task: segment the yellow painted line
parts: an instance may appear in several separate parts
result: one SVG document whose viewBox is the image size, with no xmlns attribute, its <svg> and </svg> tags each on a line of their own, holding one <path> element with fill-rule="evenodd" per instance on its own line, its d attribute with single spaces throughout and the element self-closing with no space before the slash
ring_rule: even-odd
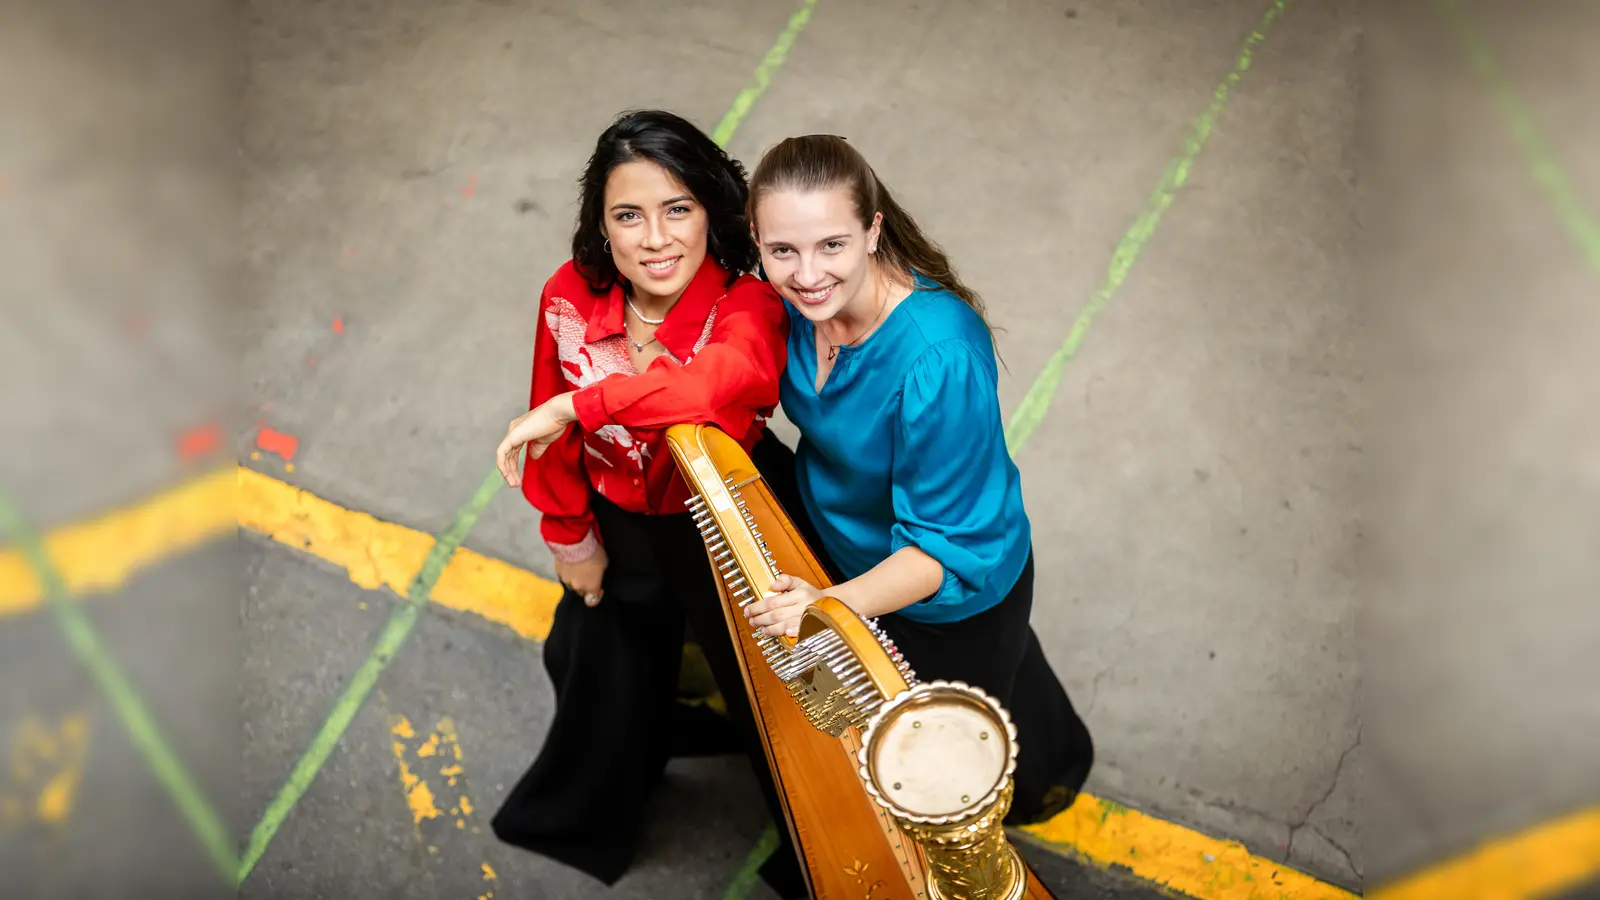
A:
<svg viewBox="0 0 1600 900">
<path fill-rule="evenodd" d="M 368 589 L 386 587 L 403 596 L 435 541 L 431 535 L 348 509 L 252 469 L 231 466 L 82 523 L 65 526 L 45 535 L 45 548 L 74 597 L 118 590 L 136 571 L 244 528 L 318 557 L 341 568 L 355 584 Z M 431 595 L 432 602 L 507 626 L 524 639 L 541 640 L 548 635 L 562 590 L 558 583 L 461 547 L 456 551 Z M 19 549 L 0 548 L 0 618 L 41 610 L 44 597 L 42 585 Z"/>
<path fill-rule="evenodd" d="M 547 637 L 553 624 L 554 611 L 563 593 L 561 584 L 464 548 L 458 548 L 430 595 L 431 603 L 472 614 L 507 627 L 523 638 L 540 641 Z"/>
<path fill-rule="evenodd" d="M 266 475 L 241 467 L 239 471 L 240 496 L 238 525 L 343 568 L 352 581 L 365 588 L 387 587 L 404 596 L 435 540 L 431 535 L 345 508 Z M 561 584 L 464 548 L 457 548 L 430 595 L 430 602 L 508 627 L 524 639 L 544 640 L 552 626 L 554 611 L 563 591 Z"/>
<path fill-rule="evenodd" d="M 1081 856 L 1106 864 L 1119 863 L 1146 878 L 1205 900 L 1231 900 L 1269 896 L 1277 900 L 1350 900 L 1354 895 L 1271 861 L 1251 855 L 1242 845 L 1218 840 L 1085 794 L 1070 810 L 1046 824 L 1029 830 L 1045 841 L 1073 848 Z M 346 569 L 359 585 L 406 585 L 418 567 L 432 538 L 331 504 L 299 489 L 251 471 L 254 487 L 241 498 L 241 523 L 289 545 L 305 550 Z M 562 593 L 561 585 L 500 561 L 459 548 L 433 591 L 430 601 L 505 626 L 530 640 L 543 640 L 549 632 L 555 606 Z M 416 823 L 442 815 L 425 783 L 406 781 Z M 1275 890 L 1275 894 L 1226 889 L 1233 883 Z M 403 554 L 386 567 L 384 552 Z M 255 514 L 257 506 L 274 511 L 269 517 Z M 402 760 L 402 779 L 410 771 Z"/>
<path fill-rule="evenodd" d="M 168 557 L 233 531 L 238 525 L 235 467 L 230 466 L 88 521 L 60 528 L 44 536 L 44 551 L 57 568 L 69 592 L 74 596 L 115 591 L 135 572 Z M 18 548 L 0 549 L 0 617 L 22 614 L 43 607 L 44 588 Z"/>
<path fill-rule="evenodd" d="M 1352 900 L 1356 895 L 1271 860 L 1251 854 L 1241 843 L 1217 839 L 1112 802 L 1084 794 L 1067 810 L 1046 823 L 1022 828 L 1024 832 L 1102 866 L 1121 865 L 1142 879 L 1200 900 Z"/>
<path fill-rule="evenodd" d="M 433 544 L 433 536 L 343 507 L 242 465 L 211 474 L 136 504 L 45 536 L 46 544 L 74 594 L 113 590 L 139 569 L 241 526 L 337 566 L 357 585 L 405 594 Z M 1071 809 L 1048 822 L 1022 831 L 1097 864 L 1123 866 L 1139 877 L 1200 900 L 1350 900 L 1356 895 L 1250 852 L 1240 843 L 1217 839 L 1085 793 Z M 1501 899 L 1541 896 L 1600 874 L 1600 811 L 1599 807 L 1487 845 L 1462 858 L 1435 866 L 1375 892 L 1385 900 L 1414 900 L 1437 897 Z M 538 641 L 548 636 L 561 585 L 506 563 L 462 548 L 456 550 L 430 596 L 430 602 L 509 628 L 523 638 Z M 40 607 L 43 593 L 19 552 L 0 549 L 0 617 Z M 424 810 L 423 819 L 446 814 L 418 791 L 412 810 Z M 463 796 L 450 810 L 464 828 L 472 803 Z M 21 810 L 6 797 L 7 818 Z M 486 867 L 484 877 L 491 893 L 495 875 Z"/>
<path fill-rule="evenodd" d="M 1600 806 L 1593 807 L 1504 839 L 1489 842 L 1456 860 L 1435 866 L 1373 892 L 1375 900 L 1432 900 L 1436 898 L 1458 898 L 1462 900 L 1509 900 L 1552 896 L 1600 876 Z"/>
<path fill-rule="evenodd" d="M 354 583 L 369 590 L 387 587 L 403 597 L 435 541 L 428 534 L 353 511 L 251 469 L 241 467 L 237 469 L 238 503 L 237 525 L 318 557 L 343 569 Z"/>
</svg>

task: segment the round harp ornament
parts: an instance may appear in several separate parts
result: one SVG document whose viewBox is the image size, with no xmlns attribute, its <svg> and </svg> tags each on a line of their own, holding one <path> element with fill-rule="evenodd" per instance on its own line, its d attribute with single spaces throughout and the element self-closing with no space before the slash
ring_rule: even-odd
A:
<svg viewBox="0 0 1600 900">
<path fill-rule="evenodd" d="M 1009 808 L 1018 747 L 1016 729 L 1005 709 L 983 691 L 959 682 L 936 681 L 918 684 L 883 704 L 868 723 L 857 755 L 862 779 L 869 793 L 926 852 L 930 897 L 937 900 L 959 897 L 986 900 L 1013 900 L 1024 895 L 1027 869 L 1005 836 L 1002 823 Z"/>
</svg>

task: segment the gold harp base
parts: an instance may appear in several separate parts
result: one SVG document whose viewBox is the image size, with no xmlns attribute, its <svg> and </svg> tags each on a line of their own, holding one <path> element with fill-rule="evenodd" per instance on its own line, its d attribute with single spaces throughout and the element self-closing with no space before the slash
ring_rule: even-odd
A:
<svg viewBox="0 0 1600 900">
<path fill-rule="evenodd" d="M 947 893 L 940 888 L 940 880 L 936 877 L 928 879 L 927 886 L 929 900 L 976 900 L 980 897 L 995 900 L 1021 900 L 1024 896 L 1028 885 L 1025 867 L 1019 853 L 1009 845 L 1001 852 L 1007 859 L 999 861 L 997 868 L 1009 869 L 1002 884 L 1010 884 L 1005 894 Z M 964 890 L 964 886 L 956 885 L 946 889 Z"/>
<path fill-rule="evenodd" d="M 1012 800 L 1012 786 L 1008 783 L 997 800 L 979 814 L 943 825 L 930 825 L 897 818 L 901 827 L 922 849 L 927 863 L 927 887 L 929 900 L 1018 900 L 1024 896 L 1028 882 L 1028 870 L 1019 853 L 1007 838 L 1002 822 Z"/>
</svg>

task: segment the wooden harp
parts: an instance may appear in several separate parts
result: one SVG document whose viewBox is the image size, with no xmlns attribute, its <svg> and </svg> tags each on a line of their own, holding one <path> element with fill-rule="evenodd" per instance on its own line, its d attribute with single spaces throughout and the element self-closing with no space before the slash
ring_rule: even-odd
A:
<svg viewBox="0 0 1600 900">
<path fill-rule="evenodd" d="M 759 636 L 746 624 L 741 607 L 766 593 L 779 572 L 796 575 L 823 589 L 833 583 L 741 446 L 712 425 L 676 425 L 667 430 L 668 445 L 693 495 L 689 505 L 717 576 L 726 621 L 789 830 L 814 900 L 1009 900 L 1054 898 L 1009 842 L 1001 823 L 1010 806 L 1017 734 L 1006 711 L 982 691 L 960 683 L 922 683 L 875 622 L 862 619 L 836 598 L 826 597 L 806 610 L 797 638 Z"/>
</svg>

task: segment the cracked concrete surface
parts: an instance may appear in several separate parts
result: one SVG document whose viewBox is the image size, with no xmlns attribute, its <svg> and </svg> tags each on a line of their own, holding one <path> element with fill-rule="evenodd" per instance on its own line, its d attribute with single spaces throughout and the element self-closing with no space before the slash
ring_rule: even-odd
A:
<svg viewBox="0 0 1600 900">
<path fill-rule="evenodd" d="M 1359 771 L 1350 776 L 1349 782 L 1345 782 L 1347 768 L 1361 748 L 1362 727 L 1358 726 L 1356 740 L 1341 755 L 1325 792 L 1291 825 L 1284 857 L 1288 859 L 1301 858 L 1315 859 L 1320 866 L 1329 864 L 1325 850 L 1330 849 L 1343 860 L 1343 881 L 1356 886 L 1363 882 L 1363 870 L 1357 859 L 1360 845 L 1351 846 L 1358 838 L 1354 815 L 1358 800 L 1352 787 L 1341 812 L 1328 807 L 1341 784 L 1356 785 L 1361 783 Z M 1303 848 L 1303 853 L 1297 857 L 1295 850 L 1296 841 L 1302 833 L 1309 833 L 1326 847 Z M 1321 811 L 1323 820 L 1333 824 L 1320 826 L 1311 820 Z M 1345 837 L 1336 840 L 1335 833 L 1342 833 Z M 1354 768 L 1360 769 L 1358 757 Z"/>
</svg>

